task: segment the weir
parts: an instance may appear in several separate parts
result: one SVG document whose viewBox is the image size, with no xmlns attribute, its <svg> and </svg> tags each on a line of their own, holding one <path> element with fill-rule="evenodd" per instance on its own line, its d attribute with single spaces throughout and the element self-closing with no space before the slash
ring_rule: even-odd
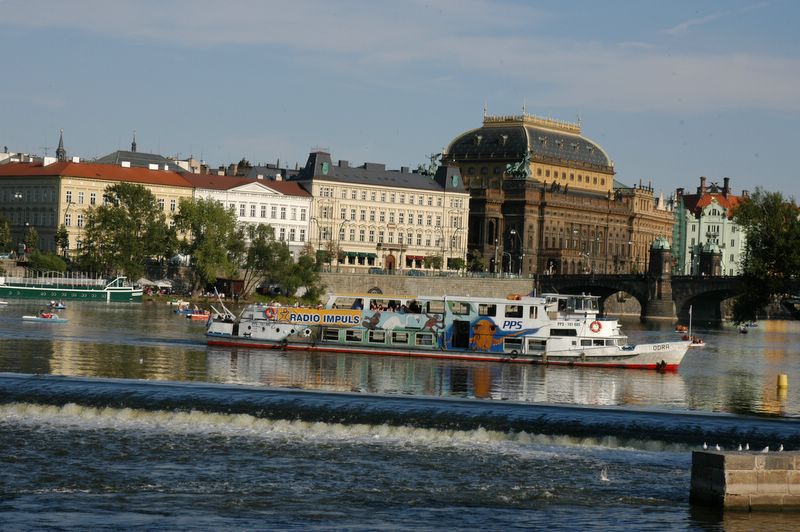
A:
<svg viewBox="0 0 800 532">
<path fill-rule="evenodd" d="M 795 420 L 708 413 L 673 412 L 615 407 L 586 407 L 463 399 L 360 394 L 215 384 L 0 373 L 0 403 L 29 403 L 61 406 L 70 403 L 86 406 L 175 411 L 198 411 L 229 414 L 247 414 L 262 418 L 328 422 L 346 424 L 399 425 L 446 430 L 471 430 L 478 429 L 548 435 L 560 435 L 599 440 L 607 437 L 624 442 L 662 442 L 698 446 L 704 441 L 713 441 L 730 448 L 745 441 L 754 447 L 782 443 L 789 448 L 800 448 L 800 424 Z"/>
</svg>

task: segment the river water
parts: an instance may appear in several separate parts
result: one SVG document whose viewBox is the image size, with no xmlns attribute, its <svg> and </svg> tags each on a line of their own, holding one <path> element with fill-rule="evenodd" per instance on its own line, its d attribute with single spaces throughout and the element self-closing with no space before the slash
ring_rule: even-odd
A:
<svg viewBox="0 0 800 532">
<path fill-rule="evenodd" d="M 0 529 L 121 529 L 408 529 L 655 529 L 797 529 L 800 519 L 789 515 L 716 514 L 690 507 L 688 500 L 691 451 L 706 439 L 730 447 L 738 443 L 720 423 L 746 427 L 754 446 L 781 441 L 799 445 L 800 323 L 769 320 L 741 335 L 733 327 L 694 326 L 708 346 L 691 350 L 677 373 L 546 367 L 398 358 L 211 348 L 204 344 L 204 323 L 187 320 L 162 304 L 121 305 L 69 302 L 66 324 L 22 323 L 20 316 L 38 311 L 37 303 L 12 301 L 0 311 Z M 632 341 L 655 341 L 676 336 L 670 324 L 643 324 L 624 322 Z M 789 389 L 778 391 L 775 380 L 780 373 L 789 374 Z M 556 430 L 544 418 L 563 422 Z M 623 426 L 637 415 L 634 427 Z"/>
</svg>

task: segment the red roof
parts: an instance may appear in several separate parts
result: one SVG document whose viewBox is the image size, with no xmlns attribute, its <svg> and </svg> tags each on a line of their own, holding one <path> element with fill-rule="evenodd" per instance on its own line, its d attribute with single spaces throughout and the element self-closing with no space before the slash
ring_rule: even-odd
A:
<svg viewBox="0 0 800 532">
<path fill-rule="evenodd" d="M 192 187 L 192 185 L 177 172 L 166 170 L 153 170 L 137 167 L 126 168 L 118 165 L 88 163 L 58 162 L 44 166 L 40 163 L 11 163 L 0 166 L 0 177 L 54 176 L 73 177 L 129 182 L 156 185 L 164 185 L 182 187 Z"/>
<path fill-rule="evenodd" d="M 726 196 L 720 193 L 704 193 L 706 194 L 683 195 L 683 199 L 686 209 L 692 212 L 696 215 L 703 209 L 709 205 L 715 200 L 723 208 L 727 210 L 729 219 L 733 216 L 733 210 L 743 201 L 741 196 L 736 196 L 729 194 Z"/>
<path fill-rule="evenodd" d="M 184 178 L 195 187 L 200 188 L 218 190 L 227 190 L 249 184 L 256 183 L 264 187 L 271 189 L 284 195 L 305 197 L 310 195 L 307 191 L 294 182 L 263 180 L 255 180 L 250 178 L 218 175 L 190 174 L 184 174 Z"/>
</svg>

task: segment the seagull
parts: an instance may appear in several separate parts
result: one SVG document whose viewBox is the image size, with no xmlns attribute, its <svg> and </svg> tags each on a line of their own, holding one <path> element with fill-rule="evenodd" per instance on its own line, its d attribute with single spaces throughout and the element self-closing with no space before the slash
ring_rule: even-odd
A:
<svg viewBox="0 0 800 532">
<path fill-rule="evenodd" d="M 768 453 L 769 451 L 769 446 L 767 446 L 760 452 L 764 453 Z"/>
<path fill-rule="evenodd" d="M 749 443 L 746 443 L 745 446 L 745 450 L 747 451 L 751 450 L 750 449 Z"/>
<path fill-rule="evenodd" d="M 703 449 L 706 450 L 708 449 L 707 443 L 705 441 L 703 444 Z"/>
<path fill-rule="evenodd" d="M 715 450 L 718 451 L 722 450 L 721 449 L 719 445 L 720 444 L 716 444 L 715 446 Z"/>
<path fill-rule="evenodd" d="M 740 453 L 743 449 L 741 444 L 739 444 L 738 447 L 738 451 L 740 451 Z"/>
<path fill-rule="evenodd" d="M 785 449 L 784 448 L 782 444 L 780 444 L 778 451 L 781 452 Z"/>
<path fill-rule="evenodd" d="M 609 481 L 608 474 L 608 467 L 604 466 L 601 471 L 600 476 L 600 480 L 604 482 L 608 482 Z"/>
</svg>

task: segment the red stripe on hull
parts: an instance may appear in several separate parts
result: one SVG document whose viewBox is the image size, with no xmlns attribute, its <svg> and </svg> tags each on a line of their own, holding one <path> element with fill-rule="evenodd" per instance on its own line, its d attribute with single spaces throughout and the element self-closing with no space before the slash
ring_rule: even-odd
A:
<svg viewBox="0 0 800 532">
<path fill-rule="evenodd" d="M 591 367 L 658 370 L 674 372 L 678 370 L 680 364 L 668 364 L 662 367 L 656 364 L 629 364 L 622 362 L 553 361 L 542 361 L 529 358 L 516 358 L 487 355 L 476 355 L 464 353 L 450 353 L 438 351 L 427 352 L 423 351 L 380 351 L 329 346 L 318 346 L 294 344 L 286 345 L 267 343 L 248 343 L 231 340 L 223 340 L 214 338 L 207 341 L 208 345 L 228 347 L 239 347 L 263 349 L 323 352 L 365 355 L 375 355 L 458 360 L 511 363 L 580 367 Z"/>
</svg>

